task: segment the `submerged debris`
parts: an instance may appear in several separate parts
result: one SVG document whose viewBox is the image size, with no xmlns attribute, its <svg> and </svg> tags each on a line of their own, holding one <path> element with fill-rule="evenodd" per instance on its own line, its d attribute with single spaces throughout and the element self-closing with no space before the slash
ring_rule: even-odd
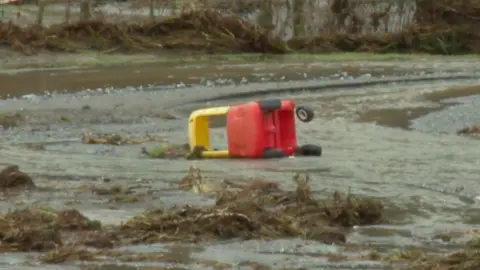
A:
<svg viewBox="0 0 480 270">
<path fill-rule="evenodd" d="M 457 131 L 457 135 L 467 135 L 480 134 L 480 125 L 475 125 L 467 127 L 461 129 Z"/>
<path fill-rule="evenodd" d="M 178 184 L 178 188 L 186 190 L 190 190 L 196 193 L 208 193 L 221 190 L 226 187 L 223 185 L 216 185 L 212 183 L 205 180 L 201 172 L 198 168 L 191 166 L 186 176 L 181 179 Z"/>
<path fill-rule="evenodd" d="M 82 261 L 93 260 L 97 255 L 93 252 L 82 249 L 79 249 L 72 246 L 66 246 L 47 252 L 41 257 L 41 262 L 51 264 L 56 264 L 63 263 L 69 261 Z"/>
<path fill-rule="evenodd" d="M 36 187 L 31 177 L 25 173 L 19 170 L 19 166 L 15 165 L 11 165 L 0 171 L 0 189 L 21 188 L 27 188 L 31 189 Z"/>
<path fill-rule="evenodd" d="M 347 229 L 355 225 L 375 224 L 383 221 L 383 204 L 372 198 L 356 198 L 350 194 L 345 195 L 335 192 L 333 196 L 323 199 L 314 198 L 309 186 L 309 175 L 297 175 L 293 178 L 298 188 L 293 191 L 283 191 L 276 182 L 259 179 L 238 183 L 232 179 L 216 185 L 208 178 L 204 177 L 199 169 L 191 167 L 187 176 L 182 179 L 177 187 L 196 191 L 203 194 L 210 194 L 216 204 L 204 206 L 185 205 L 181 207 L 149 210 L 118 225 L 103 226 L 99 221 L 92 221 L 74 209 L 59 211 L 30 207 L 7 213 L 0 217 L 0 231 L 1 251 L 39 251 L 48 252 L 41 258 L 44 263 L 59 263 L 71 260 L 95 260 L 108 253 L 108 249 L 119 246 L 139 243 L 215 241 L 225 239 L 271 239 L 295 237 L 330 243 L 345 243 Z M 131 189 L 118 186 L 107 188 L 99 188 L 92 190 L 98 194 L 114 197 L 130 193 Z M 101 249 L 97 252 L 86 251 L 86 246 Z"/>
<path fill-rule="evenodd" d="M 61 237 L 60 231 L 65 230 L 71 231 L 86 230 L 97 230 L 101 229 L 101 223 L 97 221 L 92 221 L 82 215 L 76 210 L 67 210 L 59 212 L 52 211 L 45 209 L 25 208 L 25 209 L 13 211 L 6 214 L 0 218 L 0 241 L 2 242 L 1 251 L 45 251 L 54 249 L 65 244 Z"/>
<path fill-rule="evenodd" d="M 450 269 L 454 270 L 458 269 L 467 270 L 473 270 L 480 269 L 480 249 L 479 240 L 475 239 L 467 243 L 467 244 L 463 250 L 452 252 L 445 255 L 435 255 L 423 253 L 417 255 L 415 259 L 409 258 L 405 258 L 405 260 L 412 261 L 405 269 L 411 270 L 438 269 Z"/>
<path fill-rule="evenodd" d="M 128 137 L 124 137 L 118 134 L 107 135 L 103 137 L 96 137 L 90 136 L 85 133 L 84 133 L 82 137 L 82 140 L 84 144 L 103 144 L 116 145 L 135 144 L 139 144 L 147 142 L 161 142 L 165 141 L 165 139 L 158 137 L 135 138 Z"/>
<path fill-rule="evenodd" d="M 106 196 L 109 198 L 108 202 L 119 203 L 135 203 L 140 201 L 147 196 L 151 196 L 150 192 L 134 193 L 133 188 L 127 187 L 123 187 L 119 185 L 115 185 L 110 187 L 90 187 L 91 191 L 96 194 L 102 196 Z"/>
<path fill-rule="evenodd" d="M 156 147 L 151 150 L 147 150 L 144 146 L 141 150 L 142 154 L 155 159 L 175 159 L 180 158 L 193 159 L 197 159 L 201 158 L 201 152 L 206 149 L 203 147 L 195 147 L 191 152 L 189 144 L 171 145 L 167 143 L 164 143 Z"/>
</svg>

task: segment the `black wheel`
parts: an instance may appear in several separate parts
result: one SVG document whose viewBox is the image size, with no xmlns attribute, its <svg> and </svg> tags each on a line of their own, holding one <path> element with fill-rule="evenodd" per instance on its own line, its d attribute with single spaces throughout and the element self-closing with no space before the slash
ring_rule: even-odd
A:
<svg viewBox="0 0 480 270">
<path fill-rule="evenodd" d="M 271 149 L 265 149 L 263 153 L 263 158 L 267 159 L 278 158 L 283 158 L 285 156 L 283 152 L 284 151 L 282 151 L 278 149 L 273 149 L 273 148 Z"/>
<path fill-rule="evenodd" d="M 257 101 L 261 110 L 264 111 L 270 111 L 277 110 L 281 108 L 281 100 L 279 99 L 274 99 L 270 100 L 261 100 Z"/>
<path fill-rule="evenodd" d="M 296 115 L 299 119 L 300 121 L 305 122 L 310 122 L 314 117 L 314 112 L 311 108 L 303 106 L 297 106 L 295 110 Z"/>
<path fill-rule="evenodd" d="M 296 149 L 296 153 L 297 155 L 306 156 L 321 156 L 322 154 L 322 148 L 319 146 L 317 145 L 308 144 L 300 146 Z"/>
</svg>

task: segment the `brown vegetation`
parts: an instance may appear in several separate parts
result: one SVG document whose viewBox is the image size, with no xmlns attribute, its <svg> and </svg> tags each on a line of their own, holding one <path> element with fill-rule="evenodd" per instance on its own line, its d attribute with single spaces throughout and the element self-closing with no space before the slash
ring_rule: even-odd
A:
<svg viewBox="0 0 480 270">
<path fill-rule="evenodd" d="M 480 260 L 479 239 L 475 239 L 467 243 L 466 247 L 462 250 L 450 253 L 444 256 L 438 255 L 435 256 L 424 253 L 418 254 L 416 260 L 409 259 L 415 262 L 409 264 L 409 266 L 405 269 L 412 270 L 423 270 L 427 269 L 436 270 L 461 270 L 473 270 L 480 269 Z"/>
<path fill-rule="evenodd" d="M 19 170 L 19 166 L 15 165 L 10 165 L 3 169 L 0 173 L 0 189 L 22 188 L 26 188 L 31 189 L 36 187 L 33 181 L 29 175 Z"/>
<path fill-rule="evenodd" d="M 158 137 L 135 138 L 127 137 L 122 136 L 118 134 L 107 135 L 102 137 L 96 137 L 90 136 L 85 133 L 82 136 L 82 142 L 85 144 L 103 144 L 116 145 L 135 144 L 139 144 L 147 142 L 161 142 L 165 141 L 165 139 Z"/>
<path fill-rule="evenodd" d="M 480 52 L 480 37 L 475 30 L 480 26 L 480 7 L 475 0 L 462 1 L 444 0 L 440 1 L 424 0 L 416 0 L 415 24 L 398 33 L 364 34 L 348 31 L 346 33 L 334 32 L 315 37 L 298 37 L 286 42 L 271 35 L 269 30 L 234 15 L 226 15 L 213 11 L 190 11 L 175 18 L 171 18 L 157 23 L 153 22 L 142 24 L 118 24 L 108 23 L 101 20 L 87 20 L 44 28 L 39 25 L 21 28 L 11 23 L 0 23 L 0 39 L 13 48 L 28 53 L 33 53 L 40 48 L 55 51 L 74 51 L 84 48 L 111 52 L 116 51 L 175 50 L 185 50 L 216 53 L 235 52 L 287 53 L 292 51 L 311 52 L 356 51 L 385 52 L 420 52 L 450 54 Z M 388 15 L 389 9 L 384 12 L 378 12 L 373 15 L 376 23 Z M 343 20 L 352 14 L 343 14 L 346 10 L 340 6 L 336 11 Z"/>
<path fill-rule="evenodd" d="M 287 237 L 298 237 L 330 243 L 344 243 L 346 239 L 346 233 L 343 229 L 357 225 L 376 224 L 383 221 L 383 203 L 371 198 L 356 198 L 349 194 L 341 195 L 336 191 L 331 198 L 319 200 L 312 197 L 309 186 L 310 177 L 297 175 L 293 178 L 298 188 L 294 191 L 281 191 L 279 187 L 273 183 L 259 185 L 260 182 L 267 183 L 267 181 L 254 180 L 241 187 L 237 186 L 230 188 L 228 184 L 222 186 L 221 190 L 204 188 L 208 185 L 198 169 L 191 169 L 189 175 L 181 180 L 179 185 L 203 192 L 213 191 L 217 199 L 215 206 L 201 207 L 187 205 L 181 208 L 176 208 L 168 210 L 152 210 L 132 219 L 121 226 L 118 234 L 134 243 L 143 242 L 159 242 L 180 240 L 185 241 L 204 241 L 220 239 L 241 238 L 247 239 L 256 238 L 269 239 Z"/>
<path fill-rule="evenodd" d="M 457 134 L 460 135 L 465 135 L 480 134 L 480 125 L 472 125 L 474 126 L 469 126 L 461 129 L 457 131 Z"/>
<path fill-rule="evenodd" d="M 2 251 L 32 251 L 30 250 L 40 251 L 51 250 L 64 244 L 60 232 L 63 230 L 98 230 L 102 225 L 96 221 L 91 221 L 82 215 L 76 210 L 69 210 L 58 212 L 51 211 L 44 209 L 36 209 L 26 208 L 10 212 L 0 218 L 0 238 L 2 242 Z"/>
<path fill-rule="evenodd" d="M 55 211 L 39 208 L 27 208 L 10 212 L 0 217 L 0 236 L 3 251 L 53 251 L 45 255 L 45 262 L 59 262 L 71 259 L 72 252 L 81 257 L 73 247 L 89 246 L 102 249 L 122 245 L 135 243 L 208 241 L 221 239 L 242 238 L 246 239 L 257 238 L 267 239 L 291 237 L 298 237 L 330 243 L 344 243 L 346 239 L 346 228 L 356 225 L 375 224 L 383 221 L 383 204 L 373 198 L 355 198 L 351 195 L 341 195 L 336 192 L 331 198 L 320 200 L 312 198 L 308 184 L 310 178 L 297 175 L 294 179 L 298 186 L 297 191 L 283 191 L 272 182 L 268 184 L 257 184 L 262 181 L 254 181 L 241 187 L 229 188 L 227 184 L 211 193 L 218 198 L 214 206 L 197 206 L 187 205 L 170 209 L 156 209 L 147 211 L 119 225 L 103 227 L 100 222 L 90 220 L 74 209 Z M 191 169 L 189 173 L 201 178 L 200 171 Z M 108 191 L 96 190 L 96 194 L 112 194 Z M 188 184 L 188 180 L 182 179 L 180 185 Z M 202 183 L 195 182 L 191 184 L 197 185 Z"/>
</svg>

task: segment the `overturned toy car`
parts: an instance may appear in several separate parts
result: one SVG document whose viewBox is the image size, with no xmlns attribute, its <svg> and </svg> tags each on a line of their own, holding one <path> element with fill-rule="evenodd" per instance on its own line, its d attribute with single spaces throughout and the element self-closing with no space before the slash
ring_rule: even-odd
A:
<svg viewBox="0 0 480 270">
<path fill-rule="evenodd" d="M 200 156 L 206 158 L 278 158 L 296 155 L 307 156 L 321 156 L 322 150 L 320 146 L 309 144 L 298 146 L 296 136 L 295 115 L 301 122 L 310 122 L 314 117 L 314 111 L 304 106 L 296 106 L 293 100 L 266 100 L 254 101 L 239 105 L 201 109 L 192 112 L 189 118 L 189 142 L 191 150 L 202 149 Z M 210 148 L 209 117 L 226 115 L 226 129 L 228 150 L 214 150 Z"/>
</svg>

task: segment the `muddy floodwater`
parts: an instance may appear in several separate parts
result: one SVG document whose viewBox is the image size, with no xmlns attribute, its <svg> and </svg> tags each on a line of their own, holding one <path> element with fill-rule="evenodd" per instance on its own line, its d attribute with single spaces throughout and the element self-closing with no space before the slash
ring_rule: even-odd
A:
<svg viewBox="0 0 480 270">
<path fill-rule="evenodd" d="M 107 257 L 95 262 L 77 262 L 58 266 L 38 264 L 36 253 L 5 253 L 0 258 L 0 267 L 17 269 L 267 269 L 239 266 L 241 262 L 248 261 L 276 268 L 340 269 L 398 269 L 398 265 L 361 258 L 363 253 L 373 251 L 385 254 L 404 252 L 413 248 L 422 248 L 434 253 L 460 246 L 474 235 L 465 235 L 446 244 L 437 238 L 439 234 L 474 229 L 480 221 L 476 197 L 480 195 L 479 179 L 480 171 L 479 149 L 480 140 L 455 135 L 455 131 L 462 127 L 480 123 L 480 85 L 480 79 L 474 62 L 439 61 L 403 63 L 385 61 L 372 64 L 361 62 L 294 65 L 283 64 L 276 68 L 263 64 L 259 65 L 212 67 L 207 64 L 151 70 L 151 74 L 164 74 L 153 81 L 153 75 L 145 75 L 142 82 L 135 77 L 146 72 L 144 67 L 133 68 L 129 78 L 125 70 L 115 70 L 125 79 L 116 85 L 108 79 L 113 73 L 108 70 L 81 70 L 51 71 L 47 74 L 23 73 L 8 77 L 8 89 L 19 98 L 0 100 L 0 113 L 19 113 L 23 119 L 14 128 L 1 131 L 0 165 L 17 164 L 24 171 L 30 174 L 40 189 L 33 192 L 5 195 L 0 200 L 0 212 L 32 205 L 47 206 L 56 209 L 75 208 L 90 218 L 99 220 L 104 224 L 118 224 L 150 208 L 189 204 L 213 204 L 212 200 L 188 191 L 180 191 L 170 188 L 187 173 L 189 166 L 196 166 L 212 181 L 240 178 L 259 177 L 277 181 L 283 189 L 295 189 L 291 177 L 296 172 L 308 172 L 312 179 L 311 187 L 318 197 L 338 190 L 390 200 L 396 206 L 386 210 L 391 222 L 387 225 L 354 227 L 348 234 L 347 245 L 328 245 L 299 239 L 228 241 L 205 244 L 159 244 L 122 247 L 133 252 L 154 252 L 163 254 L 165 259 L 149 262 L 134 261 L 120 262 Z M 177 160 L 149 159 L 141 155 L 141 147 L 153 148 L 158 142 L 119 146 L 82 144 L 82 133 L 97 135 L 117 133 L 133 137 L 160 136 L 172 143 L 187 142 L 186 120 L 191 110 L 208 106 L 231 104 L 261 98 L 293 98 L 297 103 L 314 107 L 316 117 L 311 123 L 297 123 L 298 142 L 322 145 L 324 153 L 322 157 L 300 157 L 277 160 Z M 134 192 L 150 191 L 138 202 L 113 202 L 90 191 L 91 186 L 109 187 L 115 185 L 129 187 Z M 225 147 L 225 134 L 222 126 L 212 130 L 212 144 L 217 148 Z M 71 93 L 43 95 L 43 91 L 89 88 L 103 88 L 108 83 L 108 91 L 93 90 Z M 27 83 L 25 77 L 43 79 L 44 84 Z M 347 259 L 330 260 L 332 254 L 345 255 Z M 171 120 L 155 116 L 169 113 Z M 89 77 L 98 83 L 89 85 Z M 93 264 L 103 266 L 96 268 L 87 268 Z M 21 90 L 13 90 L 17 84 Z"/>
</svg>

